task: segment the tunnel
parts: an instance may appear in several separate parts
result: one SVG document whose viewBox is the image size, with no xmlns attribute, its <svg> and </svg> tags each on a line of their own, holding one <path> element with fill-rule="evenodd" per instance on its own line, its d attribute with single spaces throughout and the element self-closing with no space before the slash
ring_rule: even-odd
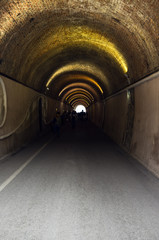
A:
<svg viewBox="0 0 159 240">
<path fill-rule="evenodd" d="M 53 0 L 0 0 L 0 192 L 1 198 L 0 202 L 2 225 L 0 229 L 0 236 L 2 240 L 24 239 L 53 240 L 80 239 L 95 240 L 120 239 L 158 240 L 159 202 L 159 88 L 159 2 L 155 0 L 150 1 L 132 0 Z M 61 119 L 66 113 L 71 114 L 81 104 L 86 110 L 85 119 L 78 119 L 75 129 L 71 127 L 71 119 L 61 122 L 60 137 L 54 129 L 53 124 L 58 113 Z M 48 166 L 47 174 L 43 176 L 45 167 Z M 74 177 L 77 170 L 82 176 Z M 21 208 L 26 199 L 26 209 Z M 57 200 L 51 201 L 57 193 Z M 58 183 L 51 188 L 53 181 Z M 28 199 L 30 194 L 32 201 Z"/>
</svg>

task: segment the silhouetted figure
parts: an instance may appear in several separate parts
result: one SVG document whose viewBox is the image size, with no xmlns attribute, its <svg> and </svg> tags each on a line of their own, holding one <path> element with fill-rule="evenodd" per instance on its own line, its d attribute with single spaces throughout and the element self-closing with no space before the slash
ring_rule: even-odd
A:
<svg viewBox="0 0 159 240">
<path fill-rule="evenodd" d="M 84 120 L 85 113 L 82 109 L 82 112 L 80 112 L 80 120 L 84 121 L 82 120 Z"/>
</svg>

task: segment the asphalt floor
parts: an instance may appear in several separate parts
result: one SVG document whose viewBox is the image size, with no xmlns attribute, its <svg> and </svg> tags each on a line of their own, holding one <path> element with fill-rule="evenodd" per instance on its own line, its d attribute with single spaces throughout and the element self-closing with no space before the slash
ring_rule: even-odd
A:
<svg viewBox="0 0 159 240">
<path fill-rule="evenodd" d="M 121 149 L 101 131 L 92 124 L 85 122 L 79 122 L 74 130 L 69 124 L 61 129 L 60 136 L 55 136 L 51 133 L 40 138 L 33 143 L 24 148 L 16 154 L 7 158 L 0 162 L 0 240 L 159 240 L 159 180 L 156 178 Z"/>
</svg>

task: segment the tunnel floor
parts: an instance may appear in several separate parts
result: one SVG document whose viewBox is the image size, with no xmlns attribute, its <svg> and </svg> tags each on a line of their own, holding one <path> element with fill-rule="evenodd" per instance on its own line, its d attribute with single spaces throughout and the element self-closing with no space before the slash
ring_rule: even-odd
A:
<svg viewBox="0 0 159 240">
<path fill-rule="evenodd" d="M 61 131 L 60 137 L 56 137 L 51 134 L 40 139 L 22 150 L 16 154 L 0 162 L 0 239 L 7 240 L 17 240 L 21 239 L 26 240 L 159 240 L 159 181 L 119 148 L 106 136 L 97 128 L 93 125 L 85 122 L 80 122 L 76 128 L 72 130 L 70 126 L 64 127 Z M 23 168 L 21 166 L 27 161 L 28 165 Z"/>
</svg>

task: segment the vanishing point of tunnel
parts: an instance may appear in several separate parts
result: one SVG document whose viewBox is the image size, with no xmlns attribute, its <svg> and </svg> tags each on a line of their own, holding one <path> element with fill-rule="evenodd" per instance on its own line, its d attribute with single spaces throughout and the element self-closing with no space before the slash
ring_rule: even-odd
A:
<svg viewBox="0 0 159 240">
<path fill-rule="evenodd" d="M 159 240 L 159 99 L 159 0 L 4 0 L 0 0 L 0 220 L 0 239 L 5 240 L 124 240 Z M 81 105 L 85 111 L 79 113 L 75 111 Z"/>
</svg>

